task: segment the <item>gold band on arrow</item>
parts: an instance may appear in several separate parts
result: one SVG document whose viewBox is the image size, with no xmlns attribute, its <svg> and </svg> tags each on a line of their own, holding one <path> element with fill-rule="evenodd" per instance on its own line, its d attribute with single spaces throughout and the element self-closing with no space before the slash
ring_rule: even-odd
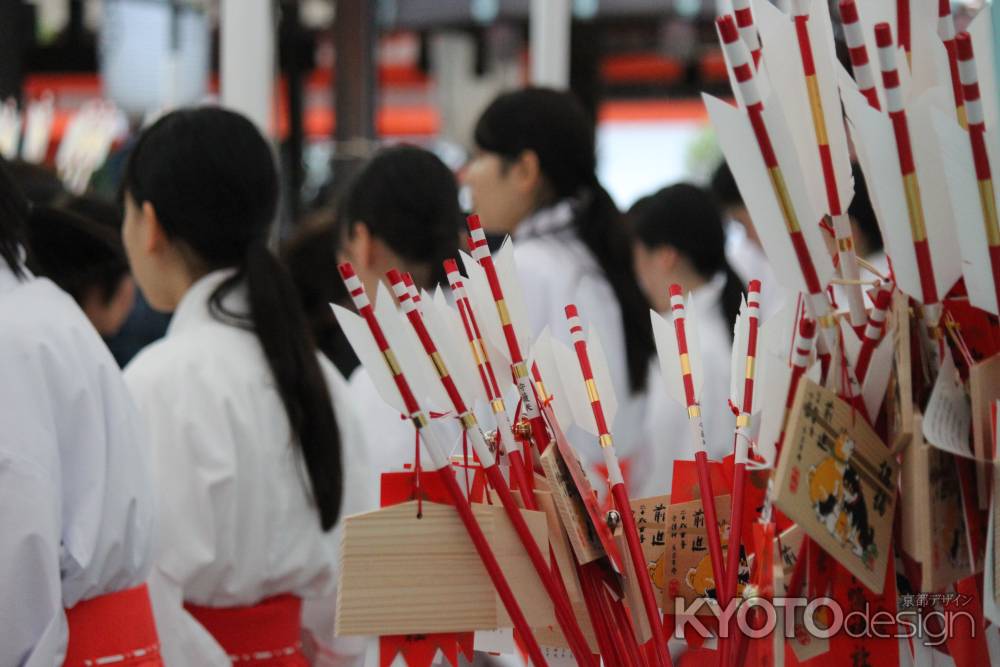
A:
<svg viewBox="0 0 1000 667">
<path fill-rule="evenodd" d="M 921 242 L 927 239 L 919 184 L 916 173 L 910 173 L 903 176 L 903 181 L 910 221 L 911 232 L 914 242 Z"/>
<path fill-rule="evenodd" d="M 795 213 L 783 175 L 779 167 L 768 167 L 768 174 L 777 197 L 785 222 L 787 228 L 790 233 L 795 233 L 800 231 L 800 226 Z"/>
<path fill-rule="evenodd" d="M 978 181 L 979 194 L 983 213 L 986 236 L 988 245 L 993 246 L 1000 245 L 1000 227 L 998 227 L 998 219 L 993 187 L 992 179 L 983 179 Z"/>
<path fill-rule="evenodd" d="M 818 144 L 824 146 L 828 145 L 828 138 L 823 111 L 821 104 L 821 98 L 816 75 L 808 75 L 806 80 L 813 122 L 816 136 Z"/>
</svg>

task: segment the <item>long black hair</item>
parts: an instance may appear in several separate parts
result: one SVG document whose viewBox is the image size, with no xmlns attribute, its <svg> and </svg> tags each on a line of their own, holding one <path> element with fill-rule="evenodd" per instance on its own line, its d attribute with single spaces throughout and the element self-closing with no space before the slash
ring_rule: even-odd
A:
<svg viewBox="0 0 1000 667">
<path fill-rule="evenodd" d="M 0 156 L 0 259 L 4 260 L 15 275 L 21 278 L 24 274 L 20 256 L 21 248 L 25 241 L 25 222 L 29 214 L 30 206 L 27 200 L 17 185 L 8 167 L 8 163 Z"/>
<path fill-rule="evenodd" d="M 742 282 L 728 263 L 725 253 L 725 236 L 722 215 L 712 196 L 703 189 L 688 183 L 680 183 L 665 188 L 636 202 L 627 216 L 637 238 L 644 246 L 651 249 L 667 245 L 674 248 L 689 261 L 700 276 L 708 281 L 721 272 L 725 274 L 725 282 L 719 305 L 732 331 L 740 307 L 743 288 Z"/>
<path fill-rule="evenodd" d="M 144 131 L 134 148 L 125 172 L 123 191 L 138 205 L 150 201 L 167 236 L 187 249 L 203 271 L 237 267 L 236 274 L 221 284 L 210 297 L 210 307 L 217 318 L 227 321 L 239 316 L 224 309 L 222 299 L 239 284 L 245 283 L 249 292 L 250 323 L 259 339 L 307 469 L 322 528 L 329 531 L 338 518 L 341 505 L 342 468 L 338 430 L 330 398 L 295 285 L 286 270 L 267 247 L 267 235 L 276 211 L 278 192 L 278 176 L 270 147 L 252 122 L 237 113 L 213 106 L 170 112 Z"/>
<path fill-rule="evenodd" d="M 540 206 L 550 205 L 563 198 L 576 198 L 578 206 L 573 222 L 576 234 L 591 252 L 611 286 L 621 310 L 624 332 L 630 389 L 635 393 L 646 386 L 649 363 L 655 349 L 649 316 L 649 304 L 635 277 L 630 233 L 617 207 L 596 177 L 595 127 L 577 99 L 568 93 L 542 88 L 527 88 L 501 95 L 492 102 L 478 120 L 474 134 L 476 144 L 483 150 L 497 154 L 509 162 L 517 159 L 525 151 L 533 151 L 537 157 L 541 171 L 554 201 L 539 202 Z"/>
<path fill-rule="evenodd" d="M 353 179 L 340 203 L 337 221 L 349 231 L 355 223 L 363 222 L 373 237 L 378 238 L 402 258 L 426 267 L 426 282 L 417 286 L 428 288 L 446 281 L 443 264 L 446 259 L 457 258 L 460 238 L 459 232 L 463 222 L 454 174 L 437 156 L 426 150 L 406 144 L 380 150 Z"/>
</svg>

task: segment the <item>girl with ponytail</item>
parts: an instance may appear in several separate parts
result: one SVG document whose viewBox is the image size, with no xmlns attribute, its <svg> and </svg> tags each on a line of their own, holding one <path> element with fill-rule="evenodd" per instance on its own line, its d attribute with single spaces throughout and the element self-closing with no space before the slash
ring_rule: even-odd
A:
<svg viewBox="0 0 1000 667">
<path fill-rule="evenodd" d="M 670 313 L 669 285 L 674 282 L 692 294 L 698 319 L 704 378 L 702 401 L 706 441 L 710 457 L 717 460 L 732 452 L 733 415 L 726 408 L 729 393 L 730 359 L 735 321 L 740 307 L 743 289 L 742 281 L 727 263 L 722 214 L 711 195 L 694 185 L 680 182 L 636 201 L 626 216 L 635 236 L 634 250 L 637 275 L 655 310 L 668 317 Z M 649 432 L 655 434 L 682 432 L 689 421 L 685 409 L 665 395 L 660 382 L 653 386 L 650 401 L 657 408 L 649 412 Z M 671 455 L 659 458 L 655 475 L 660 485 L 671 482 L 674 459 L 693 458 L 694 453 L 675 448 Z"/>
<path fill-rule="evenodd" d="M 208 107 L 172 112 L 143 132 L 132 153 L 123 182 L 124 215 L 123 238 L 136 281 L 153 308 L 174 313 L 165 338 L 142 351 L 126 369 L 126 377 L 151 435 L 160 514 L 160 554 L 149 583 L 167 665 L 230 665 L 230 655 L 264 653 L 274 656 L 268 665 L 305 665 L 299 646 L 302 599 L 328 595 L 333 584 L 338 539 L 332 530 L 342 515 L 370 507 L 367 485 L 356 486 L 365 467 L 357 419 L 348 408 L 345 381 L 315 349 L 293 281 L 266 245 L 278 198 L 278 176 L 270 147 L 252 123 L 234 112 Z"/>
<path fill-rule="evenodd" d="M 474 136 L 478 152 L 463 173 L 475 209 L 488 233 L 513 235 L 516 261 L 523 285 L 527 310 L 535 335 L 548 325 L 553 335 L 566 342 L 570 341 L 563 308 L 568 302 L 577 304 L 585 321 L 597 329 L 606 352 L 618 402 L 618 415 L 612 427 L 619 456 L 623 458 L 630 488 L 639 488 L 652 448 L 665 444 L 648 441 L 640 427 L 646 411 L 646 394 L 654 348 L 648 303 L 635 278 L 630 234 L 616 206 L 596 176 L 595 129 L 586 111 L 571 94 L 543 88 L 528 88 L 498 96 L 477 120 Z M 596 442 L 581 451 L 590 462 L 600 463 L 601 457 Z"/>
</svg>

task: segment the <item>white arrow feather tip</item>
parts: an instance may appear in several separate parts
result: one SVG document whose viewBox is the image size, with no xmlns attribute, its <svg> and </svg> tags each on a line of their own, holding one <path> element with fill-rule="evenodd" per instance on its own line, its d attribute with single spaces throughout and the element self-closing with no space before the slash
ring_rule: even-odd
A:
<svg viewBox="0 0 1000 667">
<path fill-rule="evenodd" d="M 330 304 L 335 316 L 344 334 L 382 399 L 389 405 L 401 413 L 408 414 L 384 356 L 378 348 L 367 324 L 360 316 L 336 304 Z"/>
</svg>

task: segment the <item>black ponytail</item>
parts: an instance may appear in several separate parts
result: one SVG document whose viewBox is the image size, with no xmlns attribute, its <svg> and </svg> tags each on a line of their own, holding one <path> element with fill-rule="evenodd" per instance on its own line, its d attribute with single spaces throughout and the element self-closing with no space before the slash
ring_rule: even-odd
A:
<svg viewBox="0 0 1000 667">
<path fill-rule="evenodd" d="M 553 204 L 560 199 L 573 198 L 578 206 L 574 220 L 575 231 L 597 262 L 613 290 L 621 312 L 625 342 L 630 390 L 636 393 L 645 388 L 651 359 L 655 348 L 648 312 L 650 306 L 635 277 L 630 231 L 617 207 L 596 176 L 595 132 L 593 123 L 577 99 L 568 93 L 542 88 L 528 88 L 498 96 L 478 120 L 475 130 L 475 142 L 482 149 L 512 160 L 529 150 L 535 153 L 553 201 L 540 202 L 541 206 Z"/>
<path fill-rule="evenodd" d="M 720 299 L 720 306 L 731 332 L 738 315 L 743 292 L 743 283 L 728 263 L 725 253 L 725 237 L 722 214 L 711 195 L 699 187 L 686 183 L 680 183 L 662 189 L 654 194 L 643 198 L 633 206 L 629 213 L 629 223 L 639 241 L 649 249 L 667 245 L 673 247 L 690 262 L 696 272 L 705 280 L 710 280 L 719 273 L 725 274 L 725 282 Z"/>
<path fill-rule="evenodd" d="M 25 228 L 30 208 L 28 201 L 16 183 L 5 160 L 0 157 L 0 259 L 6 262 L 12 272 L 21 278 L 24 274 L 20 256 L 21 248 L 26 239 Z"/>
<path fill-rule="evenodd" d="M 144 132 L 134 148 L 126 170 L 123 191 L 138 204 L 150 201 L 167 236 L 187 249 L 202 271 L 235 267 L 236 273 L 217 287 L 209 299 L 210 308 L 216 317 L 252 327 L 260 342 L 290 424 L 290 428 L 304 459 L 323 530 L 329 530 L 338 520 L 341 504 L 342 468 L 339 434 L 331 401 L 300 300 L 290 276 L 265 243 L 277 207 L 278 177 L 271 150 L 254 125 L 241 115 L 220 108 L 204 107 L 169 113 Z M 250 305 L 249 322 L 245 314 L 226 311 L 223 298 L 242 283 L 246 285 Z"/>
</svg>

